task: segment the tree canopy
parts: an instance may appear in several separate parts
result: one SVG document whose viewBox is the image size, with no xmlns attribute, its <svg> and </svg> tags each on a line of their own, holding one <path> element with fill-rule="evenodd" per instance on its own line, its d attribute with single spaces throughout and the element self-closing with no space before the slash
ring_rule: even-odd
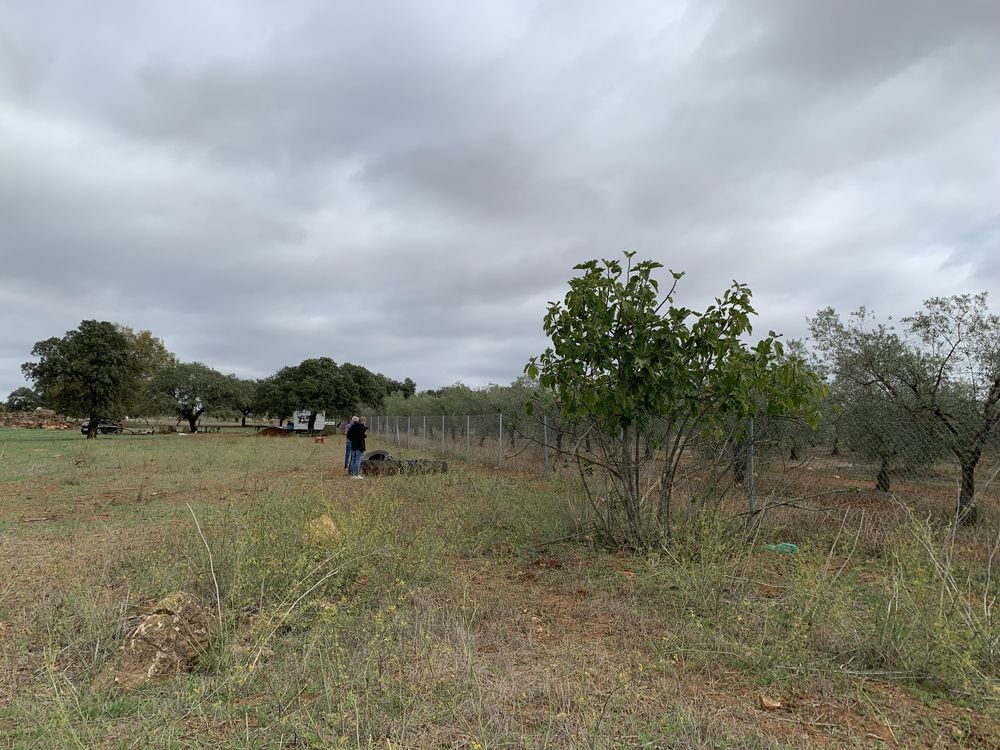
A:
<svg viewBox="0 0 1000 750">
<path fill-rule="evenodd" d="M 321 357 L 303 360 L 299 365 L 284 367 L 274 375 L 260 382 L 258 389 L 258 399 L 263 409 L 273 416 L 286 417 L 299 410 L 310 411 L 308 431 L 314 430 L 317 413 L 324 412 L 343 416 L 356 409 L 361 397 L 361 391 L 350 370 L 341 368 L 331 358 Z"/>
<path fill-rule="evenodd" d="M 248 416 L 258 410 L 257 400 L 258 382 L 253 380 L 243 379 L 232 374 L 227 376 L 229 393 L 231 398 L 231 407 L 241 415 L 241 425 L 246 427 L 246 421 Z"/>
<path fill-rule="evenodd" d="M 29 411 L 45 406 L 37 393 L 31 389 L 26 387 L 20 387 L 11 392 L 6 399 L 5 406 L 8 411 Z"/>
<path fill-rule="evenodd" d="M 129 341 L 135 353 L 137 368 L 129 388 L 129 393 L 126 400 L 126 413 L 134 416 L 150 414 L 155 409 L 154 402 L 150 401 L 152 380 L 162 368 L 175 364 L 178 360 L 166 347 L 163 341 L 147 330 L 136 331 L 129 327 L 118 325 L 118 329 Z"/>
<path fill-rule="evenodd" d="M 61 338 L 54 337 L 35 344 L 30 353 L 39 361 L 22 364 L 22 371 L 46 405 L 68 415 L 90 417 L 92 427 L 88 438 L 96 435 L 93 426 L 100 419 L 118 419 L 125 415 L 141 368 L 133 342 L 115 324 L 106 321 L 84 320 L 76 329 L 69 331 Z"/>
<path fill-rule="evenodd" d="M 550 303 L 543 325 L 552 345 L 526 365 L 525 372 L 553 395 L 563 416 L 578 423 L 593 451 L 575 454 L 579 462 L 599 466 L 613 478 L 610 487 L 617 501 L 595 506 L 605 537 L 615 545 L 647 546 L 670 531 L 672 482 L 681 456 L 691 438 L 733 416 L 750 416 L 763 409 L 770 413 L 801 411 L 823 391 L 818 377 L 795 359 L 782 359 L 783 347 L 773 332 L 750 348 L 743 341 L 751 332 L 751 291 L 736 282 L 702 312 L 674 305 L 674 291 L 683 274 L 670 271 L 672 286 L 664 295 L 652 273 L 663 266 L 653 261 L 633 262 L 634 253 L 627 253 L 625 266 L 617 260 L 591 261 L 574 267 L 582 274 L 570 280 L 564 300 Z M 665 452 L 655 519 L 647 518 L 640 481 L 641 471 L 659 450 Z"/>
<path fill-rule="evenodd" d="M 961 473 L 956 514 L 964 524 L 976 521 L 976 470 L 988 441 L 996 436 L 1000 419 L 1000 317 L 989 312 L 987 293 L 931 298 L 924 303 L 923 309 L 903 319 L 901 332 L 885 322 L 870 324 L 870 315 L 863 307 L 845 323 L 831 307 L 820 311 L 811 322 L 813 337 L 837 382 L 848 392 L 860 395 L 860 408 L 886 415 L 886 423 L 872 428 L 870 440 L 876 446 L 892 440 L 893 425 L 904 419 L 909 433 L 918 435 L 925 446 L 939 444 L 954 456 Z"/>
<path fill-rule="evenodd" d="M 230 408 L 232 402 L 231 383 L 229 379 L 217 371 L 201 363 L 195 362 L 190 363 L 174 362 L 157 370 L 150 384 L 150 399 L 153 406 L 163 412 L 174 413 L 188 422 L 191 433 L 198 432 L 198 419 L 206 412 L 214 409 L 225 410 Z"/>
</svg>

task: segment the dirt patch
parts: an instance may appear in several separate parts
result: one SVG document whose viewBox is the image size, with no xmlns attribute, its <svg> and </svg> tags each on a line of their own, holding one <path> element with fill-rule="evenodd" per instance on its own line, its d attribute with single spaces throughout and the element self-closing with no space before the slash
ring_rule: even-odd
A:
<svg viewBox="0 0 1000 750">
<path fill-rule="evenodd" d="M 601 611 L 599 602 L 592 600 L 590 591 L 577 587 L 566 591 L 552 575 L 563 567 L 564 563 L 555 558 L 545 556 L 533 560 L 527 567 L 512 571 L 505 575 L 496 575 L 493 570 L 479 569 L 471 571 L 461 565 L 457 575 L 466 579 L 472 594 L 495 595 L 505 602 L 504 610 L 510 614 L 493 623 L 491 627 L 505 635 L 504 641 L 511 637 L 546 647 L 577 646 L 603 654 L 613 649 L 611 644 L 603 642 L 610 637 L 611 626 L 608 614 Z M 491 647 L 482 653 L 493 652 Z"/>
<path fill-rule="evenodd" d="M 286 437 L 293 433 L 285 429 L 275 426 L 272 426 L 262 429 L 254 434 L 258 437 Z"/>
<path fill-rule="evenodd" d="M 689 670 L 682 661 L 665 671 L 649 670 L 635 678 L 634 686 L 663 708 L 679 703 L 692 715 L 705 716 L 730 728 L 736 736 L 752 727 L 771 740 L 801 748 L 886 747 L 944 748 L 996 747 L 995 737 L 1000 736 L 1000 725 L 993 719 L 940 700 L 929 707 L 898 686 L 859 678 L 851 690 L 828 692 L 811 684 L 760 685 L 751 675 L 719 665 Z M 617 669 L 630 670 L 627 654 L 642 650 L 639 639 L 627 644 L 621 633 L 640 633 L 640 623 L 630 624 L 629 608 L 599 589 L 580 588 L 577 579 L 571 588 L 565 576 L 577 565 L 576 559 L 542 556 L 503 572 L 491 567 L 473 568 L 460 561 L 455 574 L 465 579 L 470 594 L 494 601 L 498 615 L 477 635 L 476 654 L 486 659 L 515 660 L 526 685 L 530 684 L 535 664 L 550 663 L 557 653 L 585 664 L 595 672 L 593 686 L 599 693 L 615 696 L 616 686 L 602 682 Z M 531 706 L 517 705 L 509 707 L 529 725 L 535 725 Z M 762 590 L 761 596 L 780 596 L 785 592 L 777 585 Z M 548 708 L 539 706 L 539 717 Z"/>
</svg>

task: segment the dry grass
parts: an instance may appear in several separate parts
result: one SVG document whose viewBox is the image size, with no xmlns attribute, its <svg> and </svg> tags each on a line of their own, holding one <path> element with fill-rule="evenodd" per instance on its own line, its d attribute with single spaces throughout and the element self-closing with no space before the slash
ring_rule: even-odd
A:
<svg viewBox="0 0 1000 750">
<path fill-rule="evenodd" d="M 468 748 L 998 747 L 998 628 L 990 598 L 999 592 L 987 566 L 997 515 L 991 508 L 982 527 L 950 536 L 936 516 L 856 494 L 826 514 L 779 509 L 768 515 L 757 539 L 735 544 L 713 517 L 697 517 L 671 548 L 655 555 L 616 555 L 594 546 L 583 533 L 587 516 L 573 480 L 453 465 L 450 474 L 350 482 L 342 475 L 340 445 L 224 435 L 129 437 L 85 441 L 72 433 L 0 433 L 0 644 L 0 747 Z M 221 623 L 197 672 L 122 695 L 94 692 L 94 678 L 148 602 L 181 587 L 215 603 L 218 581 Z M 762 543 L 788 540 L 800 545 L 796 557 L 767 553 Z M 186 504 L 191 503 L 213 554 L 215 578 Z M 781 706 L 764 710 L 761 695 Z"/>
</svg>

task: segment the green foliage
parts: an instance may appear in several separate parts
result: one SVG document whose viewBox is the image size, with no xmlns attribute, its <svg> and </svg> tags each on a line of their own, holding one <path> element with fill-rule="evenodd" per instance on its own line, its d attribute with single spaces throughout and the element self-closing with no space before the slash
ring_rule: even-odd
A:
<svg viewBox="0 0 1000 750">
<path fill-rule="evenodd" d="M 387 414 L 406 416 L 481 415 L 504 413 L 505 417 L 513 419 L 524 413 L 525 404 L 538 396 L 538 384 L 527 377 L 521 377 L 507 386 L 491 384 L 473 389 L 460 382 L 439 389 L 424 391 L 407 397 L 404 391 L 397 391 L 387 397 L 384 407 Z"/>
<path fill-rule="evenodd" d="M 683 274 L 671 271 L 672 287 L 662 296 L 653 272 L 663 266 L 651 261 L 633 262 L 634 253 L 626 253 L 626 266 L 614 260 L 592 261 L 575 266 L 583 274 L 571 280 L 564 301 L 550 304 L 543 326 L 553 345 L 526 366 L 525 372 L 553 394 L 563 417 L 581 424 L 588 443 L 597 447 L 587 455 L 577 450 L 577 461 L 602 468 L 612 479 L 609 489 L 616 498 L 602 515 L 604 535 L 614 544 L 647 546 L 669 529 L 673 480 L 679 459 L 692 436 L 723 427 L 727 418 L 801 411 L 823 391 L 817 376 L 795 359 L 782 359 L 783 347 L 773 333 L 748 348 L 743 338 L 751 334 L 751 290 L 736 282 L 702 312 L 673 304 L 676 287 Z M 643 506 L 642 470 L 660 448 L 666 451 L 655 522 Z M 806 415 L 814 422 L 816 413 Z"/>
<path fill-rule="evenodd" d="M 403 395 L 403 397 L 407 399 L 413 396 L 416 392 L 416 383 L 411 378 L 407 377 L 402 383 L 402 388 L 400 390 Z"/>
<path fill-rule="evenodd" d="M 988 440 L 995 435 L 1000 423 L 1000 317 L 989 312 L 986 293 L 927 299 L 922 310 L 902 320 L 906 327 L 902 333 L 884 323 L 869 325 L 869 314 L 863 307 L 845 324 L 831 307 L 821 311 L 810 322 L 816 349 L 834 376 L 834 388 L 845 414 L 844 429 L 854 445 L 868 454 L 882 458 L 899 455 L 902 450 L 925 455 L 931 460 L 947 449 L 961 467 L 962 476 L 957 511 L 963 523 L 976 520 L 975 472 Z"/>
<path fill-rule="evenodd" d="M 256 411 L 282 418 L 300 410 L 311 411 L 310 431 L 318 412 L 344 417 L 357 412 L 361 406 L 373 410 L 381 410 L 390 394 L 400 393 L 399 399 L 413 385 L 413 381 L 399 382 L 355 364 L 345 363 L 339 366 L 328 357 L 303 360 L 299 365 L 282 368 L 274 375 L 258 383 L 256 391 Z"/>
<path fill-rule="evenodd" d="M 227 376 L 229 393 L 231 398 L 231 407 L 242 416 L 242 422 L 245 427 L 247 417 L 252 413 L 258 410 L 257 406 L 258 390 L 258 381 L 242 379 L 232 374 Z"/>
<path fill-rule="evenodd" d="M 754 314 L 749 287 L 736 283 L 703 312 L 673 305 L 673 293 L 683 273 L 671 272 L 674 285 L 661 300 L 658 283 L 650 274 L 662 265 L 648 260 L 631 265 L 633 253 L 625 253 L 630 265 L 624 269 L 618 261 L 591 261 L 575 267 L 586 273 L 570 281 L 570 289 L 563 303 L 551 303 L 543 325 L 554 345 L 529 363 L 525 372 L 558 395 L 559 404 L 565 415 L 595 418 L 606 428 L 646 427 L 655 419 L 671 414 L 699 417 L 709 404 L 715 413 L 755 414 L 762 408 L 780 414 L 796 407 L 816 390 L 816 379 L 796 359 L 778 363 L 784 349 L 773 332 L 749 349 L 741 338 L 752 333 L 750 318 Z M 755 397 L 758 392 L 767 395 L 766 401 Z"/>
<path fill-rule="evenodd" d="M 907 522 L 895 530 L 890 541 L 886 576 L 870 601 L 870 616 L 865 622 L 867 651 L 866 656 L 873 668 L 897 670 L 936 689 L 957 690 L 972 693 L 991 688 L 1000 659 L 1000 626 L 992 615 L 992 606 L 984 606 L 994 594 L 986 593 L 984 598 L 973 597 L 968 587 L 972 585 L 956 567 L 953 558 L 953 537 L 910 515 Z"/>
<path fill-rule="evenodd" d="M 37 393 L 31 389 L 26 387 L 21 387 L 16 389 L 9 394 L 5 404 L 6 409 L 10 411 L 29 411 L 45 406 Z"/>
<path fill-rule="evenodd" d="M 316 413 L 325 412 L 331 415 L 343 415 L 355 410 L 360 398 L 360 389 L 349 371 L 337 366 L 335 360 L 325 357 L 304 360 L 298 365 L 283 368 L 276 374 L 260 382 L 258 389 L 258 401 L 261 409 L 272 416 L 285 417 L 299 410 L 311 411 L 309 430 L 314 426 Z"/>
<path fill-rule="evenodd" d="M 187 363 L 175 362 L 159 369 L 155 374 L 150 384 L 150 402 L 159 410 L 175 413 L 188 421 L 191 432 L 197 432 L 197 420 L 208 410 L 225 410 L 232 401 L 230 378 L 199 362 Z"/>
<path fill-rule="evenodd" d="M 92 420 L 121 418 L 126 413 L 136 380 L 140 376 L 141 368 L 136 351 L 130 340 L 115 324 L 106 321 L 84 320 L 76 329 L 67 332 L 63 338 L 52 338 L 35 343 L 31 353 L 39 361 L 22 364 L 22 371 L 47 406 L 71 416 L 86 416 Z"/>
<path fill-rule="evenodd" d="M 133 379 L 129 386 L 126 411 L 131 416 L 150 415 L 156 410 L 154 404 L 150 399 L 151 392 L 150 387 L 155 376 L 163 368 L 177 363 L 176 357 L 168 351 L 162 340 L 156 337 L 148 330 L 135 331 L 127 326 L 117 325 L 118 330 L 128 339 L 134 351 L 138 367 Z"/>
<path fill-rule="evenodd" d="M 356 384 L 358 391 L 359 404 L 377 411 L 384 408 L 385 398 L 396 391 L 404 394 L 409 387 L 406 383 L 393 380 L 380 373 L 375 373 L 362 366 L 349 363 L 344 363 L 341 368 Z M 412 385 L 413 381 L 406 379 Z"/>
</svg>

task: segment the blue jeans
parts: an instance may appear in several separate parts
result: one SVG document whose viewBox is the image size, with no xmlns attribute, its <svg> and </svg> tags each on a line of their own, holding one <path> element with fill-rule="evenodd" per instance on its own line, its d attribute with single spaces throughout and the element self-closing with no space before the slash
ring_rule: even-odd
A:
<svg viewBox="0 0 1000 750">
<path fill-rule="evenodd" d="M 344 466 L 345 470 L 350 468 L 350 464 L 352 455 L 352 449 L 350 441 L 347 441 L 346 444 L 345 458 L 345 462 Z"/>
<path fill-rule="evenodd" d="M 360 476 L 360 465 L 364 451 L 358 450 L 353 450 L 351 454 L 351 461 L 350 466 L 352 476 Z"/>
</svg>

